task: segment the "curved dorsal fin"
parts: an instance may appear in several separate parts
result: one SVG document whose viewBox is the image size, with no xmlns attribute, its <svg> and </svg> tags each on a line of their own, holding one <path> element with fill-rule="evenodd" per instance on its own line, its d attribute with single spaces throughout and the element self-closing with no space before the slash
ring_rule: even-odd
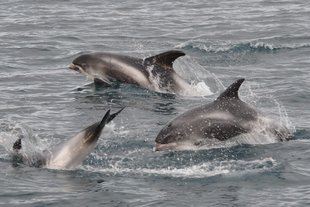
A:
<svg viewBox="0 0 310 207">
<path fill-rule="evenodd" d="M 218 96 L 217 100 L 221 99 L 225 99 L 229 98 L 227 99 L 235 98 L 239 99 L 238 92 L 241 85 L 244 81 L 245 79 L 243 78 L 241 79 L 239 79 L 230 85 L 225 91 L 221 93 L 219 97 Z"/>
<path fill-rule="evenodd" d="M 144 64 L 147 65 L 159 65 L 165 68 L 169 69 L 171 68 L 172 70 L 173 63 L 177 58 L 182 56 L 186 55 L 184 52 L 175 50 L 171 50 L 154 56 L 149 57 L 144 60 Z"/>
</svg>

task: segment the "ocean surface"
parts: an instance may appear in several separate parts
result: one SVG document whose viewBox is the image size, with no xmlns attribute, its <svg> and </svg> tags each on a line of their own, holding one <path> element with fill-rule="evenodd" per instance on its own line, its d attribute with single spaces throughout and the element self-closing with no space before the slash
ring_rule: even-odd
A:
<svg viewBox="0 0 310 207">
<path fill-rule="evenodd" d="M 167 0 L 141 2 L 136 0 L 122 1 L 56 0 L 52 1 L 30 0 L 7 0 L 0 3 L 0 206 L 205 206 L 310 206 L 310 14 L 310 3 L 306 0 L 258 0 L 204 1 L 194 0 L 182 2 Z M 190 109 L 211 102 L 228 86 L 239 77 L 246 79 L 240 90 L 241 99 L 279 122 L 286 124 L 293 134 L 293 140 L 283 142 L 258 134 L 244 143 L 223 143 L 214 147 L 181 151 L 154 152 L 155 137 L 168 121 Z M 195 88 L 197 93 L 189 97 L 162 93 L 124 84 L 108 88 L 99 88 L 83 75 L 68 69 L 68 65 L 79 55 L 94 51 L 111 52 L 143 58 L 163 52 L 169 50 L 183 50 L 187 55 L 174 62 L 174 69 Z M 30 167 L 25 164 L 15 165 L 11 162 L 12 145 L 19 137 L 23 138 L 25 152 L 32 153 L 50 148 L 58 143 L 71 137 L 86 127 L 100 120 L 107 110 L 116 111 L 126 106 L 123 112 L 105 127 L 96 148 L 80 166 L 73 170 L 59 170 Z"/>
</svg>

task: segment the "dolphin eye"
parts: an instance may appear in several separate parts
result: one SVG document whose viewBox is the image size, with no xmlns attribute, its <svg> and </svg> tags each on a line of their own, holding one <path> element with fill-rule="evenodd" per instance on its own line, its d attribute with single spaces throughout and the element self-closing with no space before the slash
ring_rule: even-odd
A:
<svg viewBox="0 0 310 207">
<path fill-rule="evenodd" d="M 88 66 L 84 63 L 82 63 L 81 66 L 82 68 L 86 68 Z"/>
</svg>

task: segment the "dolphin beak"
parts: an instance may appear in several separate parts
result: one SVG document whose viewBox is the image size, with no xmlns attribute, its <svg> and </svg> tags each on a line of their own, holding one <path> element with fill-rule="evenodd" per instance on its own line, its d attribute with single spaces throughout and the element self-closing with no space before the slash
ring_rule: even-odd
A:
<svg viewBox="0 0 310 207">
<path fill-rule="evenodd" d="M 81 71 L 79 66 L 72 63 L 68 66 L 69 69 L 79 72 Z"/>
<path fill-rule="evenodd" d="M 177 143 L 162 144 L 156 143 L 154 149 L 154 151 L 158 151 L 171 150 L 175 150 L 177 147 Z"/>
</svg>

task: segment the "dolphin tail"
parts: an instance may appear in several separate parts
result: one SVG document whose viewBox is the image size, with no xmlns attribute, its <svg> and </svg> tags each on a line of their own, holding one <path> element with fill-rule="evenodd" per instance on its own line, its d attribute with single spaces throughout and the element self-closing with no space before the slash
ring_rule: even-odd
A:
<svg viewBox="0 0 310 207">
<path fill-rule="evenodd" d="M 159 65 L 167 69 L 172 69 L 173 67 L 173 62 L 178 58 L 186 55 L 184 52 L 175 50 L 171 50 L 154 56 L 149 57 L 144 60 L 144 65 L 148 66 L 151 65 Z"/>
<path fill-rule="evenodd" d="M 107 124 L 110 117 L 110 110 L 108 110 L 100 122 L 97 122 L 89 126 L 82 131 L 84 131 L 86 135 L 85 136 L 85 143 L 92 143 L 97 140 L 100 136 L 103 129 L 106 124 Z"/>
<path fill-rule="evenodd" d="M 123 107 L 123 108 L 116 112 L 117 113 L 110 114 L 110 110 L 108 110 L 104 116 L 99 124 L 98 123 L 93 125 L 93 126 L 95 125 L 96 127 L 94 131 L 96 132 L 94 133 L 100 135 L 101 132 L 105 125 L 114 119 L 125 107 Z M 89 127 L 87 128 L 91 128 L 93 127 Z"/>
<path fill-rule="evenodd" d="M 104 116 L 99 124 L 97 125 L 96 130 L 97 132 L 97 130 L 101 132 L 101 131 L 105 125 L 106 124 L 109 122 L 110 116 L 110 110 L 108 110 Z"/>
<path fill-rule="evenodd" d="M 120 112 L 124 110 L 125 107 L 124 107 L 117 112 L 113 114 L 111 114 L 107 121 L 107 123 L 108 123 L 114 119 Z"/>
<path fill-rule="evenodd" d="M 238 92 L 241 85 L 244 81 L 246 79 L 242 78 L 240 79 L 239 79 L 230 85 L 225 91 L 220 94 L 220 95 L 217 99 L 217 100 L 224 99 L 230 99 L 235 98 L 239 99 L 239 97 Z"/>
</svg>

